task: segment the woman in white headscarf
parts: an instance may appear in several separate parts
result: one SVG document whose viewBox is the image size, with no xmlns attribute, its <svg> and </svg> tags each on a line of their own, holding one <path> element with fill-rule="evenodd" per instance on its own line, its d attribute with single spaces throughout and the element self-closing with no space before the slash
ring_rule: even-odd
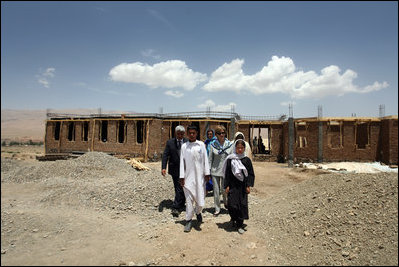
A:
<svg viewBox="0 0 399 267">
<path fill-rule="evenodd" d="M 252 155 L 252 151 L 250 146 L 248 142 L 246 140 L 245 142 L 245 137 L 243 133 L 241 132 L 236 132 L 236 134 L 235 134 L 233 142 L 235 142 L 235 141 L 240 139 L 244 140 L 245 144 L 245 154 L 251 161 L 253 160 Z"/>
<path fill-rule="evenodd" d="M 244 140 L 238 139 L 234 145 L 234 152 L 227 157 L 224 164 L 223 169 L 225 176 L 225 182 L 224 187 L 227 194 L 227 208 L 229 212 L 233 226 L 237 227 L 239 233 L 242 234 L 246 229 L 243 223 L 244 221 L 249 219 L 248 212 L 248 195 L 250 192 L 250 187 L 254 186 L 255 175 L 252 163 L 250 159 L 244 153 L 246 145 Z"/>
</svg>

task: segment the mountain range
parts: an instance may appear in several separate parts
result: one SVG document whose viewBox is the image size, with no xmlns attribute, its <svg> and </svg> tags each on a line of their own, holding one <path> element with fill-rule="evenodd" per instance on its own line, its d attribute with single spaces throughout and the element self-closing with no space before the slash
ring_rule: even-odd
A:
<svg viewBox="0 0 399 267">
<path fill-rule="evenodd" d="M 44 141 L 45 131 L 45 122 L 47 118 L 47 112 L 53 113 L 72 114 L 79 114 L 83 115 L 100 113 L 98 112 L 109 114 L 134 113 L 131 111 L 110 111 L 95 109 L 67 109 L 35 110 L 27 110 L 5 109 L 1 109 L 1 141 L 14 141 L 25 142 L 31 140 L 35 142 Z"/>
</svg>

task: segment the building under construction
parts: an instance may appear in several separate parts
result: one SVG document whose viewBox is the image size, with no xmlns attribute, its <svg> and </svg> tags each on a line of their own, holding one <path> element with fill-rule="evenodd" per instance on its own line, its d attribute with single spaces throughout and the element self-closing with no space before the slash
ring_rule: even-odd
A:
<svg viewBox="0 0 399 267">
<path fill-rule="evenodd" d="M 305 162 L 358 161 L 370 162 L 377 161 L 391 165 L 398 165 L 398 116 L 372 117 L 334 117 L 288 118 L 284 116 L 256 117 L 244 116 L 231 112 L 208 112 L 199 112 L 156 114 L 143 113 L 125 114 L 97 114 L 85 115 L 48 113 L 45 130 L 45 155 L 47 159 L 80 154 L 90 151 L 96 151 L 103 152 L 118 156 L 141 158 L 145 161 L 156 161 L 161 159 L 167 140 L 175 136 L 174 130 L 177 125 L 187 126 L 193 124 L 197 126 L 199 130 L 198 140 L 205 140 L 207 129 L 214 129 L 218 125 L 223 125 L 227 130 L 227 138 L 232 139 L 237 131 L 242 132 L 252 148 L 255 160 Z M 254 147 L 255 136 L 258 144 Z"/>
</svg>

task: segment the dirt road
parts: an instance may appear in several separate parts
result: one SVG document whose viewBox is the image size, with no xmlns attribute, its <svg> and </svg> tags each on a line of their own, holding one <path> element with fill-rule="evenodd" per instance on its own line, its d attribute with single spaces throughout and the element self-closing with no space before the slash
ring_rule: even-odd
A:
<svg viewBox="0 0 399 267">
<path fill-rule="evenodd" d="M 362 246 L 356 250 L 354 245 L 349 256 L 343 250 L 345 244 L 331 231 L 331 237 L 341 245 L 330 249 L 340 254 L 333 258 L 326 255 L 322 259 L 314 256 L 316 245 L 321 247 L 319 252 L 326 253 L 324 248 L 332 245 L 315 244 L 314 249 L 303 229 L 309 229 L 309 235 L 315 234 L 311 227 L 298 229 L 303 244 L 298 245 L 293 237 L 291 241 L 286 241 L 286 233 L 280 233 L 284 243 L 277 239 L 283 226 L 290 224 L 289 220 L 282 221 L 275 228 L 267 226 L 279 221 L 273 215 L 274 208 L 282 210 L 278 203 L 284 202 L 287 192 L 295 192 L 296 186 L 326 174 L 317 170 L 292 169 L 283 164 L 258 162 L 254 163 L 256 177 L 255 186 L 249 196 L 249 205 L 250 219 L 246 222 L 249 230 L 241 235 L 229 225 L 229 215 L 225 212 L 218 217 L 213 217 L 213 195 L 208 193 L 203 214 L 204 222 L 198 227 L 194 219 L 194 227 L 190 233 L 183 232 L 184 224 L 184 212 L 177 218 L 173 218 L 170 213 L 173 183 L 170 177 L 163 178 L 160 174 L 160 162 L 145 164 L 154 171 L 151 178 L 144 177 L 155 184 L 159 183 L 161 188 L 155 189 L 153 183 L 149 189 L 154 197 L 164 194 L 171 197 L 162 197 L 160 202 L 146 205 L 148 212 L 132 205 L 122 208 L 112 204 L 110 209 L 103 209 L 101 205 L 88 206 L 82 196 L 69 189 L 79 187 L 83 190 L 90 191 L 91 200 L 100 198 L 93 188 L 100 187 L 99 183 L 107 182 L 109 190 L 113 190 L 111 185 L 122 184 L 114 193 L 125 202 L 137 195 L 128 195 L 132 188 L 126 188 L 117 173 L 94 179 L 79 179 L 79 184 L 73 184 L 71 178 L 65 179 L 22 180 L 14 181 L 10 178 L 5 178 L 8 172 L 18 170 L 12 175 L 35 173 L 37 168 L 44 168 L 41 162 L 27 161 L 10 162 L 2 159 L 1 216 L 1 265 L 214 265 L 293 265 L 298 263 L 329 265 L 353 265 L 360 264 L 377 265 L 382 262 L 389 265 L 397 263 L 397 174 L 388 176 L 393 181 L 390 189 L 385 189 L 390 198 L 385 200 L 391 208 L 385 212 L 393 220 L 396 211 L 396 226 L 387 230 L 392 237 L 376 247 L 377 253 L 374 258 L 362 258 Z M 294 209 L 283 210 L 288 215 L 301 222 L 300 196 Z M 151 193 L 140 202 L 150 202 Z M 112 201 L 124 205 L 112 195 Z M 305 197 L 312 202 L 318 198 Z M 80 173 L 84 173 L 83 168 L 78 169 L 74 167 Z M 298 236 L 293 228 L 291 234 Z M 274 219 L 272 223 L 267 216 Z M 396 191 L 396 207 L 394 200 Z"/>
</svg>

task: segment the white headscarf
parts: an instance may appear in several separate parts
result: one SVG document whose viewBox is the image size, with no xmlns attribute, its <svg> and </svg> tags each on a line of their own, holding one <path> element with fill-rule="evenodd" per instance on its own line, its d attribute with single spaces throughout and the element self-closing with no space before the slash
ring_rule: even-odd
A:
<svg viewBox="0 0 399 267">
<path fill-rule="evenodd" d="M 227 166 L 227 163 L 228 159 L 231 159 L 231 166 L 232 172 L 235 177 L 242 182 L 245 179 L 243 178 L 248 176 L 248 172 L 244 165 L 242 164 L 241 159 L 245 157 L 246 157 L 245 153 L 239 154 L 236 153 L 236 143 L 235 141 L 233 147 L 234 145 L 233 153 L 231 154 L 225 159 L 223 167 L 223 175 L 225 175 L 225 171 Z M 244 172 L 244 176 L 243 174 L 242 172 Z"/>
</svg>

